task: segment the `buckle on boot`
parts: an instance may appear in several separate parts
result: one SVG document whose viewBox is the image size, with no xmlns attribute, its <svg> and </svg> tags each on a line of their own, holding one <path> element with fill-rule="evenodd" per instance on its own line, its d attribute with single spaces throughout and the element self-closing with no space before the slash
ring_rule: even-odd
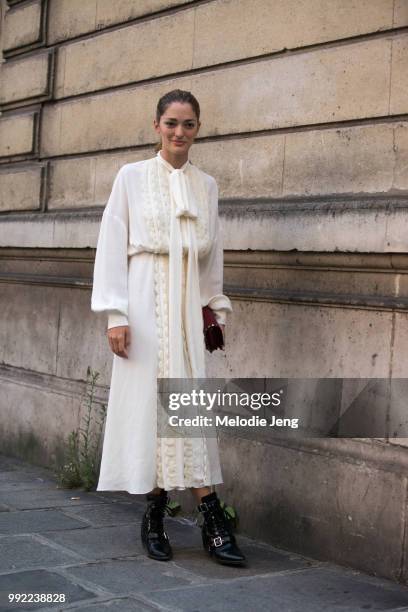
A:
<svg viewBox="0 0 408 612">
<path fill-rule="evenodd" d="M 201 512 L 210 510 L 209 509 L 209 508 L 206 502 L 205 502 L 198 504 L 198 510 Z"/>
<path fill-rule="evenodd" d="M 223 540 L 220 536 L 216 536 L 218 537 L 213 538 L 213 543 L 215 547 L 218 547 L 222 545 L 223 544 Z"/>
</svg>

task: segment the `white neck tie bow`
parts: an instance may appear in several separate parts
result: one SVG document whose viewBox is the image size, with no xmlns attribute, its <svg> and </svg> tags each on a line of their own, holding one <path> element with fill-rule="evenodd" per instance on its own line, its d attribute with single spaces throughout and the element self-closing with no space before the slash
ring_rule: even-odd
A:
<svg viewBox="0 0 408 612">
<path fill-rule="evenodd" d="M 197 218 L 197 204 L 191 186 L 190 182 L 186 174 L 185 170 L 179 169 L 173 169 L 170 175 L 170 189 L 175 201 L 176 207 L 175 213 L 177 217 L 185 216 L 193 219 Z"/>
</svg>

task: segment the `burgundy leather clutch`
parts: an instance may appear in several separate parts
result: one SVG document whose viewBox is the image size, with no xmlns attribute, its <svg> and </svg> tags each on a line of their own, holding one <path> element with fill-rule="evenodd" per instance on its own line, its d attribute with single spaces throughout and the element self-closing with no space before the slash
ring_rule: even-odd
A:
<svg viewBox="0 0 408 612">
<path fill-rule="evenodd" d="M 209 306 L 205 306 L 202 308 L 203 316 L 203 326 L 205 343 L 206 349 L 210 352 L 219 349 L 224 350 L 224 342 L 223 333 L 221 328 L 217 321 L 213 311 Z"/>
</svg>

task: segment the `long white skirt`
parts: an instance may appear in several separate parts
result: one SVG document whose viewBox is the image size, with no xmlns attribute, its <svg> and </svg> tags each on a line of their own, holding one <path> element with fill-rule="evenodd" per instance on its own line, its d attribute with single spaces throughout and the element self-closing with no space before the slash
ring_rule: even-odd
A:
<svg viewBox="0 0 408 612">
<path fill-rule="evenodd" d="M 167 490 L 207 486 L 223 482 L 219 458 L 217 438 L 157 438 L 157 387 L 159 342 L 157 331 L 154 276 L 154 257 L 165 257 L 168 263 L 168 255 L 159 256 L 144 252 L 130 257 L 128 269 L 129 319 L 131 343 L 128 349 L 128 359 L 113 355 L 113 362 L 103 446 L 101 468 L 97 490 L 120 490 L 135 494 L 147 493 L 158 486 Z"/>
</svg>

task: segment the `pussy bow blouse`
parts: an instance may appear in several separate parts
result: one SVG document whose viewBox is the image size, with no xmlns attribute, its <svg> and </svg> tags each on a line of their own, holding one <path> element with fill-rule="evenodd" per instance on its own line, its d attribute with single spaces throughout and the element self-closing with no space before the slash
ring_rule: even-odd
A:
<svg viewBox="0 0 408 612">
<path fill-rule="evenodd" d="M 181 377 L 183 354 L 183 342 L 181 326 L 183 319 L 187 344 L 194 376 L 204 376 L 204 353 L 202 349 L 203 325 L 201 306 L 210 305 L 219 323 L 226 323 L 226 313 L 232 311 L 230 299 L 223 294 L 223 256 L 222 237 L 218 217 L 218 190 L 216 180 L 187 160 L 181 168 L 176 169 L 164 159 L 159 151 L 155 157 L 123 165 L 115 177 L 110 196 L 102 216 L 96 251 L 91 307 L 93 312 L 108 312 L 108 328 L 120 325 L 128 325 L 128 258 L 143 253 L 158 254 L 169 254 L 168 298 L 169 308 L 168 318 L 169 346 L 169 377 Z M 185 310 L 182 313 L 183 267 L 183 256 L 187 258 Z"/>
</svg>

